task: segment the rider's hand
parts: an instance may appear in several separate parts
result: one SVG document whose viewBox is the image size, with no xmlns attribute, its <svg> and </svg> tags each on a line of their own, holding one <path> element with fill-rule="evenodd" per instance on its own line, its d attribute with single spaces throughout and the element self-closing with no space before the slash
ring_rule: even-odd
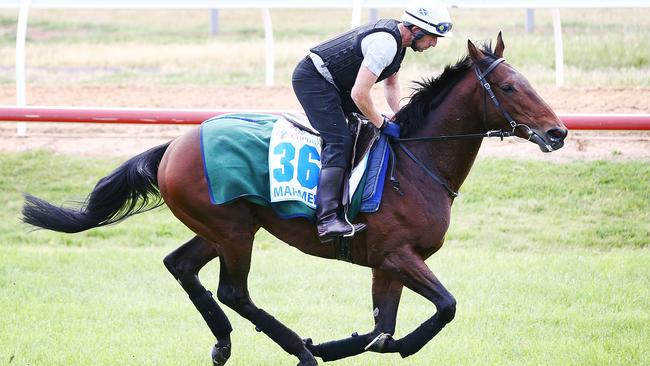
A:
<svg viewBox="0 0 650 366">
<path fill-rule="evenodd" d="M 391 137 L 398 138 L 400 137 L 400 125 L 391 121 L 385 116 L 383 116 L 384 118 L 383 122 L 380 128 L 380 131 L 384 134 Z"/>
</svg>

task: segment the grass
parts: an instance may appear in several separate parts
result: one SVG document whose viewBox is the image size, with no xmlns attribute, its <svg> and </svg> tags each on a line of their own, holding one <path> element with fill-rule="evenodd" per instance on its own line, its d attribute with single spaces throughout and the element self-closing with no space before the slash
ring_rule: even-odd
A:
<svg viewBox="0 0 650 366">
<path fill-rule="evenodd" d="M 647 364 L 650 360 L 647 329 L 650 292 L 647 286 L 649 253 L 643 250 L 626 248 L 603 252 L 582 250 L 504 252 L 490 248 L 466 248 L 450 245 L 427 262 L 459 301 L 457 319 L 419 353 L 403 362 L 395 355 L 365 355 L 336 363 L 342 365 L 370 364 L 375 365 L 429 365 L 433 358 L 438 364 L 537 365 Z M 4 314 L 0 321 L 0 363 L 14 356 L 14 364 L 87 365 L 207 365 L 212 339 L 209 331 L 180 288 L 162 266 L 161 260 L 174 246 L 132 247 L 120 245 L 80 247 L 3 245 L 0 249 L 0 308 Z M 307 257 L 277 242 L 268 242 L 265 249 L 256 248 L 250 280 L 250 289 L 255 302 L 302 335 L 321 341 L 345 337 L 354 331 L 368 331 L 371 327 L 370 274 L 367 269 Z M 294 360 L 262 334 L 255 332 L 251 324 L 226 309 L 234 328 L 232 365 L 295 364 Z M 403 335 L 413 329 L 434 311 L 431 305 L 407 291 L 401 303 L 397 334 Z M 208 287 L 215 288 L 217 264 L 210 264 L 201 276 Z"/>
<path fill-rule="evenodd" d="M 550 164 L 538 161 L 483 160 L 472 172 L 472 180 L 462 188 L 463 194 L 454 206 L 455 223 L 463 227 L 453 227 L 448 239 L 460 239 L 470 245 L 484 237 L 489 237 L 503 247 L 512 249 L 522 245 L 528 248 L 566 246 L 580 246 L 604 249 L 619 247 L 647 248 L 650 244 L 650 166 L 645 162 L 616 163 L 603 161 L 589 162 L 575 162 L 568 164 Z"/>
<path fill-rule="evenodd" d="M 647 210 L 650 205 L 650 169 L 645 162 L 601 162 L 548 163 L 493 159 L 478 161 L 456 202 L 447 244 L 426 262 L 459 301 L 457 319 L 419 353 L 403 362 L 395 355 L 369 354 L 336 363 L 342 365 L 430 364 L 469 365 L 581 365 L 604 364 L 637 365 L 650 363 L 648 324 L 650 320 L 650 292 L 647 283 L 650 273 L 650 227 Z M 75 235 L 41 232 L 28 233 L 18 219 L 24 190 L 55 202 L 83 198 L 97 180 L 118 165 L 119 159 L 77 158 L 34 152 L 0 155 L 0 201 L 4 206 L 0 219 L 0 364 L 103 365 L 208 365 L 212 336 L 184 294 L 162 265 L 162 257 L 192 236 L 164 209 L 132 218 L 119 225 Z M 249 285 L 254 301 L 300 334 L 321 341 L 346 337 L 353 331 L 364 332 L 372 327 L 369 269 L 306 256 L 260 232 L 256 243 Z M 232 311 L 225 309 L 234 326 L 232 365 L 292 364 L 296 361 Z M 415 328 L 434 311 L 430 303 L 406 290 L 400 308 L 397 333 L 400 337 Z M 210 263 L 201 274 L 207 287 L 215 289 L 218 263 Z"/>
<path fill-rule="evenodd" d="M 222 84 L 226 85 L 259 84 L 264 83 L 264 34 L 260 13 L 256 10 L 220 10 L 220 34 L 214 38 L 209 37 L 209 12 L 204 10 L 34 10 L 30 12 L 27 52 L 28 84 L 86 83 L 105 84 L 136 83 L 179 84 Z M 646 36 L 650 31 L 650 9 L 646 8 L 628 9 L 562 9 L 564 53 L 565 57 L 565 81 L 567 86 L 589 86 L 650 87 L 650 59 L 647 54 Z M 535 32 L 524 32 L 525 9 L 450 9 L 455 22 L 455 37 L 442 40 L 433 51 L 422 54 L 410 53 L 402 70 L 404 81 L 438 74 L 446 64 L 452 63 L 465 54 L 467 38 L 476 41 L 494 39 L 501 29 L 504 33 L 507 59 L 531 79 L 534 85 L 546 86 L 554 84 L 554 45 L 551 12 L 545 9 L 535 10 Z M 272 14 L 275 45 L 276 84 L 288 85 L 295 64 L 311 46 L 349 28 L 351 16 L 349 10 L 300 9 L 273 9 Z M 0 66 L 11 69 L 14 64 L 16 10 L 0 10 Z M 401 9 L 381 9 L 380 17 L 399 17 Z M 1 83 L 13 83 L 12 78 L 1 78 Z"/>
</svg>

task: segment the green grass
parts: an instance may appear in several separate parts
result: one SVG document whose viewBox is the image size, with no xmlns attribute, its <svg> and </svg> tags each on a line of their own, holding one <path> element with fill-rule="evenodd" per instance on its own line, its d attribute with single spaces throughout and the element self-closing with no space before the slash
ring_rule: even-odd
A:
<svg viewBox="0 0 650 366">
<path fill-rule="evenodd" d="M 260 12 L 256 9 L 221 9 L 220 14 L 220 34 L 214 38 L 209 37 L 210 18 L 208 10 L 51 10 L 34 9 L 30 12 L 27 48 L 27 81 L 31 84 L 89 83 L 102 84 L 144 83 L 171 84 L 220 84 L 225 85 L 260 84 L 264 83 L 264 33 Z M 650 32 L 650 8 L 633 9 L 561 9 L 565 65 L 565 82 L 567 86 L 585 86 L 650 87 L 650 58 L 647 54 L 647 36 Z M 537 85 L 545 86 L 554 84 L 554 44 L 551 11 L 547 9 L 535 10 L 535 33 L 524 32 L 525 9 L 450 9 L 455 22 L 454 37 L 442 39 L 434 50 L 421 54 L 410 53 L 402 70 L 404 82 L 438 74 L 446 64 L 453 63 L 466 53 L 466 40 L 494 40 L 499 31 L 503 30 L 506 46 L 506 58 Z M 275 62 L 276 84 L 289 85 L 291 74 L 296 63 L 315 44 L 348 29 L 352 18 L 350 10 L 298 9 L 275 9 L 271 10 L 276 50 Z M 13 68 L 17 10 L 0 10 L 0 66 Z M 398 9 L 382 9 L 379 16 L 398 18 L 402 11 Z M 58 75 L 57 68 L 74 67 L 75 74 Z M 13 83 L 12 78 L 0 78 L 0 83 Z M 109 69 L 104 73 L 96 73 L 96 68 Z"/>
<path fill-rule="evenodd" d="M 457 318 L 421 352 L 402 362 L 398 356 L 369 354 L 336 363 L 342 365 L 428 365 L 432 363 L 455 365 L 593 365 L 598 364 L 637 365 L 650 363 L 650 332 L 649 245 L 650 169 L 645 162 L 596 162 L 550 163 L 493 159 L 478 161 L 455 204 L 447 244 L 426 262 L 458 300 Z M 84 198 L 96 180 L 114 169 L 121 159 L 79 158 L 34 152 L 17 154 L 0 154 L 0 201 L 3 205 L 0 219 L 0 364 L 33 365 L 208 365 L 212 336 L 189 300 L 161 263 L 163 256 L 192 236 L 164 209 L 131 218 L 122 224 L 73 235 L 43 232 L 26 233 L 28 228 L 19 223 L 20 193 L 27 191 L 55 202 Z M 254 301 L 300 334 L 318 342 L 345 337 L 354 331 L 365 332 L 372 327 L 369 269 L 307 256 L 261 232 L 256 242 L 249 284 Z M 296 364 L 294 360 L 241 317 L 225 309 L 234 326 L 232 365 Z M 409 291 L 404 292 L 398 320 L 397 336 L 408 333 L 433 313 L 433 306 Z M 210 263 L 201 274 L 206 286 L 214 290 L 218 276 L 218 263 Z"/>
<path fill-rule="evenodd" d="M 649 253 L 638 249 L 617 249 L 606 252 L 582 250 L 504 252 L 493 248 L 466 248 L 449 245 L 427 262 L 458 300 L 457 318 L 419 353 L 405 361 L 394 355 L 369 354 L 336 363 L 342 365 L 429 365 L 433 358 L 437 364 L 454 365 L 482 364 L 487 365 L 590 365 L 599 364 L 640 365 L 650 363 L 648 324 L 650 291 L 647 286 Z M 0 363 L 5 364 L 10 357 L 15 356 L 13 364 L 52 365 L 208 365 L 208 353 L 213 341 L 209 331 L 180 288 L 163 267 L 160 259 L 174 247 L 130 247 L 121 245 L 93 246 L 80 248 L 44 245 L 24 246 L 11 244 L 0 246 L 0 310 Z M 265 249 L 256 248 L 250 279 L 250 289 L 255 302 L 302 335 L 321 341 L 345 337 L 354 331 L 368 331 L 371 327 L 370 270 L 304 256 L 280 243 L 268 241 Z M 246 321 L 225 309 L 234 326 L 232 365 L 265 365 L 296 364 L 294 360 Z M 403 335 L 413 329 L 434 311 L 431 305 L 407 291 L 400 307 L 397 334 Z M 215 289 L 218 266 L 214 262 L 201 274 L 206 286 Z"/>
<path fill-rule="evenodd" d="M 650 244 L 650 166 L 645 162 L 616 163 L 603 161 L 560 164 L 551 164 L 538 161 L 482 160 L 472 172 L 470 181 L 463 187 L 461 196 L 454 205 L 454 218 L 449 236 L 451 240 L 457 239 L 471 246 L 487 237 L 500 246 L 511 249 L 522 246 L 527 248 L 581 246 L 597 249 L 621 247 L 647 248 Z"/>
</svg>

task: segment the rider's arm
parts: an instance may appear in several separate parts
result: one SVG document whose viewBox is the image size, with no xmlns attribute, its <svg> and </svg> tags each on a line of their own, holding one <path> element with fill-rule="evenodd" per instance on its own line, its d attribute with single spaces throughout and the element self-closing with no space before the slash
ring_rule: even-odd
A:
<svg viewBox="0 0 650 366">
<path fill-rule="evenodd" d="M 366 116 L 376 127 L 380 128 L 383 122 L 383 117 L 376 109 L 372 100 L 370 93 L 371 88 L 373 87 L 378 77 L 378 76 L 374 74 L 365 66 L 361 66 L 354 85 L 351 91 L 351 96 L 356 105 L 364 116 Z"/>
<path fill-rule="evenodd" d="M 399 103 L 401 95 L 399 83 L 399 71 L 384 80 L 384 94 L 387 102 L 393 113 L 397 113 L 400 108 Z"/>
<path fill-rule="evenodd" d="M 383 117 L 375 107 L 370 95 L 370 91 L 377 80 L 382 71 L 391 63 L 397 52 L 397 43 L 393 36 L 385 32 L 375 32 L 363 38 L 361 46 L 364 58 L 353 87 L 351 93 L 352 98 L 359 109 L 375 126 L 380 127 L 383 123 Z"/>
</svg>

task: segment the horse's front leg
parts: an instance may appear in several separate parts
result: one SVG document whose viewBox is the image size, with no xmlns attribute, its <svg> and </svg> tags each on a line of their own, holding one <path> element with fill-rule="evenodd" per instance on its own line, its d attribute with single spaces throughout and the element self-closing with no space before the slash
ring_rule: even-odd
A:
<svg viewBox="0 0 650 366">
<path fill-rule="evenodd" d="M 400 282 L 394 279 L 388 272 L 375 269 L 373 273 L 372 292 L 375 327 L 371 332 L 361 335 L 354 335 L 348 338 L 323 343 L 316 345 L 307 340 L 307 346 L 314 356 L 320 357 L 325 361 L 330 361 L 357 355 L 366 351 L 383 352 L 389 352 L 394 348 L 395 342 L 391 337 L 395 330 L 397 312 L 403 286 Z"/>
<path fill-rule="evenodd" d="M 399 278 L 406 287 L 423 296 L 433 303 L 436 307 L 437 311 L 434 315 L 409 334 L 398 340 L 390 342 L 388 352 L 399 352 L 402 357 L 407 357 L 417 352 L 442 330 L 446 324 L 453 320 L 456 310 L 456 301 L 430 270 L 422 258 L 409 247 L 405 247 L 401 252 L 388 255 L 381 268 L 389 271 Z"/>
<path fill-rule="evenodd" d="M 373 314 L 375 321 L 375 333 L 378 333 L 366 347 L 370 351 L 382 353 L 390 352 L 394 352 L 395 342 L 392 337 L 395 331 L 397 314 L 399 304 L 403 287 L 403 284 L 388 272 L 378 269 L 373 269 Z"/>
</svg>

